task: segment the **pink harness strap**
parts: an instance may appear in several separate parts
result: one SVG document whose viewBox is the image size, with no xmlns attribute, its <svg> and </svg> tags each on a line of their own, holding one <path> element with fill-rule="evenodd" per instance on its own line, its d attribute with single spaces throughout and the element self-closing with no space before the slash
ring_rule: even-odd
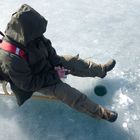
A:
<svg viewBox="0 0 140 140">
<path fill-rule="evenodd" d="M 3 40 L 0 44 L 0 48 L 6 51 L 17 55 L 25 59 L 26 59 L 26 55 L 24 51 L 10 43 Z"/>
</svg>

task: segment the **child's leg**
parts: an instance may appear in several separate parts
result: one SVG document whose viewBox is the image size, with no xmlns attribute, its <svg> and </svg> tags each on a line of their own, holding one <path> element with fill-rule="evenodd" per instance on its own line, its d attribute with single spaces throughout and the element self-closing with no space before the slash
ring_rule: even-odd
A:
<svg viewBox="0 0 140 140">
<path fill-rule="evenodd" d="M 81 59 L 77 56 L 71 56 L 65 55 L 67 56 L 62 56 L 61 58 L 61 62 L 64 67 L 71 70 L 71 73 L 69 73 L 76 76 L 85 77 L 94 77 L 99 76 L 97 77 L 102 77 L 106 74 L 101 64 L 97 64 L 91 61 Z"/>
<path fill-rule="evenodd" d="M 77 76 L 84 77 L 97 77 L 95 76 L 102 78 L 104 78 L 106 76 L 107 72 L 113 69 L 116 63 L 116 61 L 112 59 L 113 60 L 108 61 L 107 63 L 103 65 L 99 64 L 97 64 L 94 62 L 87 60 L 80 59 L 78 55 L 73 57 L 74 56 L 70 56 L 67 55 L 59 57 L 61 58 L 61 62 L 64 67 L 72 71 L 71 72 L 70 74 Z"/>
<path fill-rule="evenodd" d="M 79 91 L 65 83 L 61 82 L 62 83 L 56 84 L 56 85 L 44 88 L 38 91 L 39 92 L 45 95 L 51 95 L 55 97 L 59 100 L 73 108 L 79 111 L 87 114 L 93 117 L 98 118 L 102 118 L 105 110 L 104 109 L 103 107 L 95 103 L 89 99 L 88 98 L 88 97 Z"/>
</svg>

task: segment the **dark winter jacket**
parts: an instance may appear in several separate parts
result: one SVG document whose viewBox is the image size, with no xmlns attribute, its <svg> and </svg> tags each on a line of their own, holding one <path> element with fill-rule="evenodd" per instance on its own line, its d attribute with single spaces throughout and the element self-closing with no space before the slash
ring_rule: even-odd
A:
<svg viewBox="0 0 140 140">
<path fill-rule="evenodd" d="M 22 49 L 26 52 L 27 59 L 24 59 L 19 56 L 16 55 L 5 51 L 1 49 L 0 50 L 0 64 L 1 70 L 3 74 L 11 84 L 11 88 L 14 92 L 17 98 L 19 106 L 20 105 L 22 105 L 26 100 L 32 96 L 33 92 L 38 90 L 44 87 L 50 86 L 60 82 L 60 81 L 59 77 L 57 73 L 54 69 L 54 66 L 56 66 L 60 65 L 60 59 L 56 52 L 52 46 L 50 40 L 46 39 L 43 35 L 43 34 L 46 30 L 47 22 L 44 17 L 43 17 L 32 8 L 29 6 L 24 4 L 21 7 L 17 12 L 13 14 L 11 19 L 7 26 L 6 30 L 5 31 L 5 37 L 2 39 Z"/>
</svg>

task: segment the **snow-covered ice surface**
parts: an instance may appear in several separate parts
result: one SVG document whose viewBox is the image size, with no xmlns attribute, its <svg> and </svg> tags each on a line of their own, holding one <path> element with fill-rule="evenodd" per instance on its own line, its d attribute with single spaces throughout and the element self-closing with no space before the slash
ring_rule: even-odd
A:
<svg viewBox="0 0 140 140">
<path fill-rule="evenodd" d="M 78 112 L 58 101 L 34 100 L 29 100 L 20 108 L 17 106 L 15 98 L 3 97 L 0 96 L 0 140 L 140 140 L 140 95 L 139 97 L 140 89 L 140 47 L 139 49 L 140 41 L 140 0 L 60 0 L 41 0 L 37 1 L 29 0 L 11 0 L 13 1 L 5 0 L 0 2 L 0 29 L 4 31 L 7 23 L 9 20 L 12 13 L 19 8 L 21 4 L 26 3 L 33 7 L 47 18 L 49 22 L 47 31 L 45 34 L 46 37 L 50 38 L 59 55 L 66 54 L 75 55 L 79 53 L 82 58 L 89 58 L 98 63 L 106 63 L 110 58 L 114 58 L 117 60 L 117 64 L 114 70 L 108 74 L 106 78 L 102 79 L 96 78 L 81 78 L 69 76 L 66 82 L 88 95 L 93 100 L 110 109 L 117 111 L 119 115 L 118 119 L 115 123 L 111 123 L 94 119 Z M 96 84 L 102 84 L 106 86 L 108 91 L 107 95 L 103 97 L 97 97 L 93 90 Z"/>
</svg>

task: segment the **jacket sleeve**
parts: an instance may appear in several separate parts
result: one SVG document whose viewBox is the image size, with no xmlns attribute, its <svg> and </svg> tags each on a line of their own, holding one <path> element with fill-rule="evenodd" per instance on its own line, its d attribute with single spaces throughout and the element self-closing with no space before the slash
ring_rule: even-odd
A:
<svg viewBox="0 0 140 140">
<path fill-rule="evenodd" d="M 61 65 L 59 66 L 63 65 L 60 63 L 60 58 L 57 54 L 55 50 L 52 46 L 52 44 L 50 40 L 45 38 L 44 36 L 43 38 L 44 42 L 47 48 L 48 48 L 48 52 L 50 63 L 54 66 L 58 66 Z"/>
<path fill-rule="evenodd" d="M 8 66 L 9 67 L 8 70 L 8 74 L 12 82 L 19 88 L 25 91 L 36 91 L 44 87 L 45 87 L 58 83 L 60 80 L 58 74 L 57 75 L 56 71 L 53 71 L 45 73 L 41 73 L 37 75 L 33 74 L 29 66 L 28 67 L 28 63 L 25 60 L 17 58 L 14 59 L 13 58 Z"/>
</svg>

